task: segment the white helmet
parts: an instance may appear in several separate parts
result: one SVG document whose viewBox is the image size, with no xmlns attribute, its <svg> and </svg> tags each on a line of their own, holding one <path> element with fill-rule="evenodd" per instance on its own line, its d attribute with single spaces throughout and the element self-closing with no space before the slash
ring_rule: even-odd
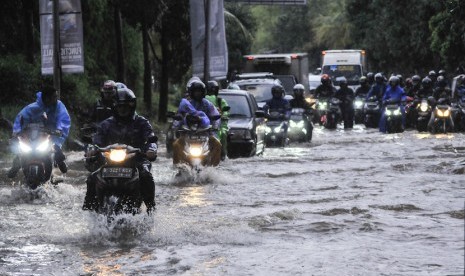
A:
<svg viewBox="0 0 465 276">
<path fill-rule="evenodd" d="M 301 84 L 296 84 L 293 88 L 293 90 L 305 90 L 304 86 Z"/>
</svg>

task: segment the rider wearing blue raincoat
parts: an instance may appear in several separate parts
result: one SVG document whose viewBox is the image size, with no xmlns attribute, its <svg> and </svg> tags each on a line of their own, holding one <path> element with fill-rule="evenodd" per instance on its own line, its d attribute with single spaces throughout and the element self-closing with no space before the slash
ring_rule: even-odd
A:
<svg viewBox="0 0 465 276">
<path fill-rule="evenodd" d="M 220 118 L 214 121 L 210 121 L 210 118 L 220 115 L 216 107 L 209 101 L 205 99 L 206 89 L 205 84 L 199 80 L 195 79 L 188 83 L 189 99 L 182 99 L 178 109 L 178 114 L 185 115 L 194 115 L 199 117 L 200 121 L 200 127 L 203 128 L 209 127 L 211 123 L 213 129 L 218 129 L 220 122 Z M 187 157 L 184 151 L 184 147 L 185 141 L 182 135 L 173 144 L 173 164 L 188 163 Z M 220 163 L 221 157 L 221 143 L 215 136 L 217 135 L 209 135 L 209 142 L 211 157 L 211 165 L 216 166 Z M 177 129 L 182 124 L 186 124 L 185 117 L 182 122 L 173 122 L 173 128 Z"/>
<path fill-rule="evenodd" d="M 52 87 L 44 87 L 41 92 L 38 92 L 36 102 L 30 104 L 21 110 L 16 117 L 13 127 L 13 136 L 16 137 L 28 124 L 35 123 L 44 123 L 46 129 L 52 132 L 52 142 L 54 143 L 55 161 L 60 169 L 64 174 L 67 170 L 67 166 L 64 161 L 65 157 L 61 149 L 62 146 L 69 134 L 71 123 L 70 117 L 64 104 L 58 99 L 58 95 L 56 89 Z M 13 162 L 13 166 L 7 175 L 11 178 L 15 177 L 20 168 L 19 158 L 17 156 Z"/>
<path fill-rule="evenodd" d="M 402 115 L 402 127 L 405 128 L 405 107 L 401 103 L 406 101 L 406 94 L 404 90 L 399 86 L 399 78 L 393 75 L 389 80 L 389 84 L 386 89 L 386 91 L 382 99 L 384 107 L 388 101 L 394 103 L 399 103 Z M 386 119 L 385 110 L 383 107 L 381 117 L 379 124 L 379 131 L 385 133 L 386 131 Z"/>
</svg>

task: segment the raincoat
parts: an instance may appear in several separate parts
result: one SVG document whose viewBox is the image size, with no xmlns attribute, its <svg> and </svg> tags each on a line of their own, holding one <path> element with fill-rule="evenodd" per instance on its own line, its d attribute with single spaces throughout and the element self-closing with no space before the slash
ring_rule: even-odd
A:
<svg viewBox="0 0 465 276">
<path fill-rule="evenodd" d="M 38 123 L 43 122 L 43 115 L 45 112 L 47 119 L 44 126 L 51 131 L 61 131 L 61 136 L 52 135 L 52 140 L 56 146 L 57 144 L 60 148 L 68 136 L 71 124 L 70 116 L 64 104 L 59 99 L 56 105 L 47 107 L 44 104 L 42 100 L 42 92 L 38 92 L 36 102 L 30 104 L 21 110 L 16 117 L 13 127 L 13 136 L 21 132 L 23 126 L 26 126 L 31 123 Z M 21 117 L 23 121 L 23 125 L 21 125 Z"/>
<path fill-rule="evenodd" d="M 399 103 L 402 115 L 402 124 L 404 128 L 405 126 L 405 108 L 401 103 L 402 101 L 406 101 L 406 94 L 404 90 L 398 85 L 394 87 L 394 88 L 389 85 L 388 85 L 385 93 L 382 99 L 383 101 L 383 106 L 385 105 L 386 101 L 390 101 Z M 386 121 L 385 110 L 383 107 L 381 118 L 379 124 L 379 131 L 385 133 L 386 131 Z"/>
</svg>

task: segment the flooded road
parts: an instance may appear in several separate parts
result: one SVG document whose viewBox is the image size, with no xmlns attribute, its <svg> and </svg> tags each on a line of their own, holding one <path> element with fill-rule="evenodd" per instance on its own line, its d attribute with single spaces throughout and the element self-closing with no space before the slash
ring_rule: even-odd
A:
<svg viewBox="0 0 465 276">
<path fill-rule="evenodd" d="M 386 135 L 356 126 L 352 131 L 315 129 L 313 142 L 308 144 L 292 144 L 286 149 L 266 149 L 263 156 L 244 159 L 227 160 L 218 168 L 208 168 L 195 178 L 177 178 L 170 159 L 160 156 L 153 166 L 156 188 L 157 210 L 153 216 L 140 215 L 128 217 L 126 224 L 107 226 L 104 218 L 81 210 L 85 189 L 86 175 L 80 153 L 69 153 L 71 170 L 57 187 L 47 185 L 33 195 L 5 177 L 5 168 L 0 181 L 0 275 L 329 275 L 464 275 L 465 134 L 456 133 L 447 135 L 420 134 L 415 131 Z M 3 160 L 2 167 L 9 165 L 10 160 Z"/>
</svg>

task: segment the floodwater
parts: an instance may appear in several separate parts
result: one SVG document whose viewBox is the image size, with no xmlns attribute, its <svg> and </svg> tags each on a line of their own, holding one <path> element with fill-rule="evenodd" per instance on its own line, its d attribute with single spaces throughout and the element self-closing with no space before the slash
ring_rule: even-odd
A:
<svg viewBox="0 0 465 276">
<path fill-rule="evenodd" d="M 0 179 L 0 275 L 464 275 L 465 134 L 456 133 L 443 135 L 421 134 L 415 131 L 386 135 L 357 126 L 352 131 L 315 129 L 313 143 L 293 144 L 284 149 L 266 149 L 263 156 L 224 161 L 218 168 L 207 168 L 195 177 L 177 177 L 170 159 L 160 156 L 153 166 L 156 188 L 157 211 L 150 217 L 144 215 L 128 216 L 124 224 L 108 225 L 103 217 L 81 210 L 85 189 L 86 172 L 82 161 L 82 153 L 69 152 L 70 171 L 56 187 L 48 184 L 33 194 L 4 176 L 10 160 L 2 160 L 3 175 Z"/>
</svg>

